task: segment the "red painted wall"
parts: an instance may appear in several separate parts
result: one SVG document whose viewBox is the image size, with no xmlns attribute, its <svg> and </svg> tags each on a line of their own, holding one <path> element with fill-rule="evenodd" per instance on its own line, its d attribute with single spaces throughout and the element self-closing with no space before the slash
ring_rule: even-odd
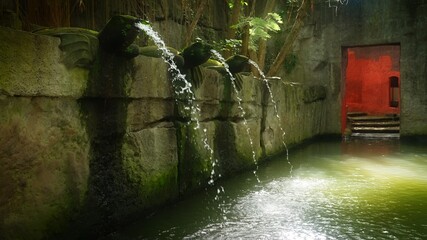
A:
<svg viewBox="0 0 427 240">
<path fill-rule="evenodd" d="M 354 47 L 346 49 L 347 60 L 345 72 L 345 93 L 343 109 L 343 131 L 345 128 L 345 117 L 347 112 L 365 112 L 371 114 L 381 114 L 400 113 L 400 96 L 398 96 L 399 107 L 390 107 L 390 77 L 395 76 L 399 77 L 399 87 L 400 85 L 400 45 L 386 45 L 384 46 Z M 397 94 L 400 95 L 400 89 Z"/>
</svg>

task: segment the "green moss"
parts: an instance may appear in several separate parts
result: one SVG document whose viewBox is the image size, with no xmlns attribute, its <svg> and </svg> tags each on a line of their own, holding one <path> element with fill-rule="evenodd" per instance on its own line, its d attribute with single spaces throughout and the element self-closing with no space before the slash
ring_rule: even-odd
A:
<svg viewBox="0 0 427 240">
<path fill-rule="evenodd" d="M 241 139 L 236 137 L 235 132 L 235 126 L 232 122 L 226 121 L 216 121 L 215 144 L 215 149 L 218 149 L 218 156 L 220 161 L 221 171 L 224 175 L 228 175 L 232 173 L 238 172 L 244 169 L 248 169 L 249 167 L 253 166 L 253 161 L 251 156 L 252 150 L 250 149 L 244 149 L 237 145 L 237 141 L 243 141 L 246 139 Z"/>
<path fill-rule="evenodd" d="M 207 151 L 203 147 L 201 141 L 200 129 L 195 129 L 196 123 L 192 122 L 187 123 L 179 122 L 175 122 L 176 132 L 177 136 L 178 154 L 179 163 L 178 170 L 178 178 L 180 191 L 181 193 L 193 190 L 199 188 L 207 183 L 209 178 L 211 164 L 209 160 L 210 159 Z"/>
<path fill-rule="evenodd" d="M 149 162 L 153 160 L 153 156 L 145 156 L 141 153 L 143 151 L 140 146 L 136 146 L 134 143 L 133 138 L 128 136 L 127 140 L 123 146 L 123 169 L 128 180 L 129 184 L 133 185 L 138 194 L 140 209 L 146 209 L 157 205 L 174 198 L 177 197 L 178 189 L 177 177 L 178 173 L 177 166 L 173 162 L 167 163 Z M 145 135 L 141 141 L 148 140 Z"/>
<path fill-rule="evenodd" d="M 159 171 L 145 180 L 140 186 L 140 195 L 144 201 L 143 206 L 146 209 L 161 204 L 165 201 L 173 199 L 177 197 L 178 193 L 178 189 L 176 188 L 177 184 L 177 173 L 178 173 L 177 169 L 173 169 L 165 172 Z"/>
<path fill-rule="evenodd" d="M 70 79 L 73 79 L 73 86 L 71 86 L 77 90 L 72 92 L 76 92 L 78 96 L 82 96 L 85 92 L 86 91 L 87 83 L 89 80 L 89 72 L 87 69 L 79 68 L 74 68 L 70 70 L 69 71 L 70 75 Z"/>
<path fill-rule="evenodd" d="M 222 101 L 220 103 L 220 112 L 219 110 L 220 116 L 229 116 L 230 114 L 232 105 L 233 105 L 231 97 L 232 95 L 232 88 L 231 79 L 228 77 L 224 77 L 224 81 L 223 84 L 224 84 Z"/>
<path fill-rule="evenodd" d="M 47 204 L 40 204 L 41 199 L 36 195 L 34 195 L 32 202 L 28 202 L 24 205 L 20 206 L 20 210 L 9 216 L 4 224 L 7 228 L 7 231 L 1 231 L 9 234 L 2 239 L 45 239 L 54 236 L 65 229 L 66 229 L 69 223 L 69 217 L 74 215 L 77 210 L 76 201 L 69 194 L 64 194 L 58 196 Z M 55 184 L 52 183 L 52 187 L 63 187 L 61 181 Z"/>
<path fill-rule="evenodd" d="M 84 132 L 79 128 L 80 122 L 77 115 L 77 106 L 74 101 L 54 98 L 20 98 L 8 97 L 0 102 L 0 106 L 5 112 L 0 119 L 0 135 L 5 138 L 0 139 L 0 145 L 7 151 L 0 151 L 0 158 L 3 159 L 0 165 L 0 195 L 2 199 L 0 206 L 0 233 L 8 235 L 1 239 L 41 239 L 62 230 L 68 224 L 70 219 L 80 208 L 86 189 L 85 181 L 86 171 L 84 147 L 87 142 Z M 32 130 L 26 130 L 30 126 Z"/>
</svg>

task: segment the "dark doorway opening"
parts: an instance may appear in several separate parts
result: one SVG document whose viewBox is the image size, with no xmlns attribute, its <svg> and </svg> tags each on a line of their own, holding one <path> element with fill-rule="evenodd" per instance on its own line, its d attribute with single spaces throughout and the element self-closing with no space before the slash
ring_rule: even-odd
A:
<svg viewBox="0 0 427 240">
<path fill-rule="evenodd" d="M 400 76 L 400 45 L 385 45 L 371 46 L 349 47 L 343 48 L 343 64 L 344 86 L 344 94 L 342 108 L 342 133 L 345 135 L 371 137 L 399 137 L 400 127 L 400 87 L 401 83 Z"/>
</svg>

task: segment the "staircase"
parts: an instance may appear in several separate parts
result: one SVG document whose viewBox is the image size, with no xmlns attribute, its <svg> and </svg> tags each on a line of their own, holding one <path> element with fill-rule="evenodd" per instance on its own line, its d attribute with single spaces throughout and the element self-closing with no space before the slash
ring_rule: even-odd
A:
<svg viewBox="0 0 427 240">
<path fill-rule="evenodd" d="M 347 121 L 348 127 L 351 131 L 351 137 L 356 137 L 379 138 L 400 138 L 400 120 L 399 115 L 395 114 L 379 115 L 369 115 L 365 113 L 359 112 L 351 112 L 347 114 Z"/>
</svg>

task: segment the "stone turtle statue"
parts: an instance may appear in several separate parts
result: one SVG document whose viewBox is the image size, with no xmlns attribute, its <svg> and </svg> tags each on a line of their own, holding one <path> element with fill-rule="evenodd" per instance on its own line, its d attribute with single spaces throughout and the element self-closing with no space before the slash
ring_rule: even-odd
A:
<svg viewBox="0 0 427 240">
<path fill-rule="evenodd" d="M 59 47 L 64 53 L 61 59 L 63 63 L 67 68 L 80 67 L 85 68 L 89 68 L 95 60 L 96 54 L 98 50 L 98 32 L 92 30 L 80 28 L 68 27 L 61 28 L 47 28 L 34 31 L 34 33 L 39 34 L 58 37 L 62 40 Z"/>
<path fill-rule="evenodd" d="M 245 74 L 245 72 L 249 74 L 250 70 L 249 58 L 243 55 L 234 55 L 225 60 L 225 62 L 228 66 L 230 72 L 233 76 L 235 79 L 235 85 L 237 90 L 239 91 L 242 89 L 243 85 L 243 81 L 242 74 Z M 206 66 L 211 69 L 213 69 L 219 72 L 224 75 L 226 75 L 226 80 L 231 82 L 231 78 L 222 64 L 216 61 L 210 61 L 209 63 L 204 66 Z"/>
<path fill-rule="evenodd" d="M 214 48 L 209 44 L 205 43 L 201 41 L 198 41 L 184 48 L 181 52 L 171 47 L 166 47 L 174 56 L 174 60 L 176 64 L 182 73 L 186 75 L 188 79 L 192 84 L 195 89 L 199 88 L 203 82 L 203 72 L 201 66 L 209 60 L 211 56 L 211 50 Z M 162 57 L 162 52 L 155 46 L 148 46 L 144 47 L 139 47 L 139 53 L 146 56 L 153 57 Z"/>
<path fill-rule="evenodd" d="M 71 27 L 51 28 L 45 28 L 34 31 L 34 33 L 58 37 L 61 39 L 60 48 L 64 53 L 62 61 L 67 68 L 77 67 L 90 68 L 92 65 L 97 55 L 99 49 L 113 55 L 122 56 L 128 58 L 132 58 L 139 55 L 139 47 L 133 43 L 136 39 L 140 31 L 140 29 L 136 27 L 136 24 L 143 21 L 140 19 L 132 16 L 124 15 L 118 15 L 111 18 L 100 32 L 87 29 Z"/>
</svg>

